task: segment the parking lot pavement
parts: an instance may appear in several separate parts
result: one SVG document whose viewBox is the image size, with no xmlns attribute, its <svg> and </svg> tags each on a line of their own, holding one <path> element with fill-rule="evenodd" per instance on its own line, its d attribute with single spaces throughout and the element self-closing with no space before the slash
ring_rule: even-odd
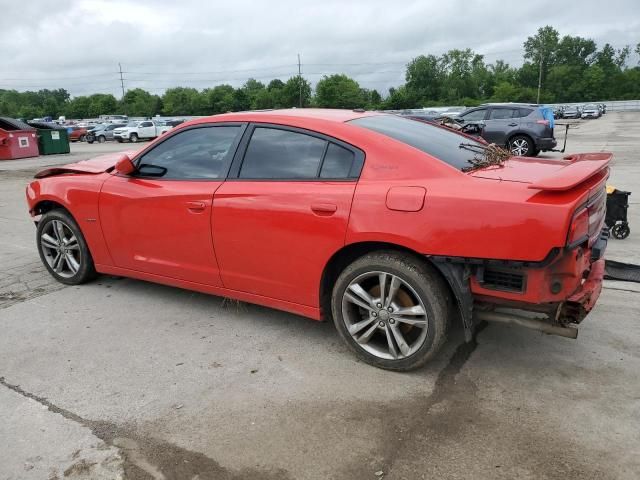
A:
<svg viewBox="0 0 640 480">
<path fill-rule="evenodd" d="M 389 373 L 360 363 L 344 348 L 332 326 L 256 306 L 226 302 L 219 298 L 133 280 L 103 277 L 83 287 L 64 287 L 49 280 L 38 259 L 34 244 L 34 228 L 25 212 L 24 186 L 39 164 L 26 162 L 9 172 L 0 161 L 0 382 L 0 479 L 81 478 L 184 479 L 343 479 L 497 478 L 562 479 L 637 479 L 640 472 L 640 287 L 623 282 L 607 282 L 595 311 L 583 323 L 577 340 L 546 336 L 527 330 L 494 324 L 484 327 L 473 344 L 464 344 L 459 330 L 454 330 L 441 355 L 424 369 L 410 374 Z M 640 113 L 609 113 L 601 119 L 585 122 L 570 132 L 568 151 L 613 151 L 616 155 L 610 183 L 640 195 L 640 171 L 636 159 L 640 136 Z M 630 211 L 631 235 L 627 240 L 609 240 L 608 258 L 640 264 L 640 203 L 632 194 Z"/>
</svg>

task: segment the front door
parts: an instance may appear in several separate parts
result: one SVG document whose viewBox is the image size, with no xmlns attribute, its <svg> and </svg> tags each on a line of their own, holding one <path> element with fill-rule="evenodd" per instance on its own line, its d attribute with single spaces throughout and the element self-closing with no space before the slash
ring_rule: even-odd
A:
<svg viewBox="0 0 640 480">
<path fill-rule="evenodd" d="M 130 176 L 115 175 L 106 181 L 102 188 L 100 200 L 100 219 L 107 244 L 115 265 L 122 268 L 210 285 L 221 285 L 220 277 L 211 234 L 211 219 L 213 195 L 222 183 L 244 126 L 232 125 L 192 127 L 170 136 L 135 160 L 138 171 Z"/>
<path fill-rule="evenodd" d="M 343 246 L 347 227 L 352 198 L 363 159 L 362 152 L 349 146 L 298 130 L 271 126 L 255 126 L 241 164 L 234 164 L 235 178 L 229 178 L 214 194 L 213 224 L 214 242 L 224 287 L 309 306 L 319 306 L 319 285 L 323 268 L 332 255 Z"/>
</svg>

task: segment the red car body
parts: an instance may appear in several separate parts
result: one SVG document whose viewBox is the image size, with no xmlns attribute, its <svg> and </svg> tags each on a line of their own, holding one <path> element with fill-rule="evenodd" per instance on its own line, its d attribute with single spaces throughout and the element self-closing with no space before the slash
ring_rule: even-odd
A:
<svg viewBox="0 0 640 480">
<path fill-rule="evenodd" d="M 73 142 L 80 141 L 82 141 L 85 137 L 86 139 L 87 132 L 87 128 L 85 127 L 72 127 L 71 130 L 68 135 L 69 140 Z"/>
<path fill-rule="evenodd" d="M 300 109 L 283 111 L 233 113 L 195 120 L 182 124 L 135 155 L 134 161 L 185 129 L 211 124 L 279 125 L 325 135 L 355 147 L 365 155 L 360 177 L 343 181 L 243 180 L 234 177 L 233 166 L 227 177 L 202 181 L 168 180 L 123 175 L 113 167 L 122 155 L 114 154 L 41 172 L 26 190 L 30 214 L 35 217 L 58 205 L 68 211 L 80 226 L 98 272 L 146 280 L 260 304 L 317 319 L 327 315 L 326 297 L 340 267 L 364 252 L 381 247 L 416 253 L 435 265 L 450 285 L 469 335 L 473 327 L 473 311 L 499 305 L 549 313 L 560 327 L 580 322 L 592 308 L 600 292 L 603 271 L 605 183 L 611 154 L 599 153 L 572 155 L 559 160 L 511 158 L 502 165 L 463 172 L 416 148 L 351 122 L 381 114 L 349 111 Z"/>
</svg>

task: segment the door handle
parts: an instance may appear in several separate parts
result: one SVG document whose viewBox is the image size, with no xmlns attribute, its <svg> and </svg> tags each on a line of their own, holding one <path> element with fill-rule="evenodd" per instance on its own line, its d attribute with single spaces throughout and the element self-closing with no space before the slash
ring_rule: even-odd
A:
<svg viewBox="0 0 640 480">
<path fill-rule="evenodd" d="M 513 127 L 518 126 L 518 124 L 516 123 L 511 123 L 507 125 Z"/>
<path fill-rule="evenodd" d="M 193 201 L 190 201 L 186 202 L 187 207 L 190 211 L 194 211 L 194 212 L 198 211 L 202 211 L 206 208 L 206 204 L 203 202 Z"/>
<path fill-rule="evenodd" d="M 316 204 L 312 204 L 310 208 L 315 213 L 322 215 L 331 215 L 337 211 L 337 205 L 333 204 L 323 203 Z"/>
</svg>

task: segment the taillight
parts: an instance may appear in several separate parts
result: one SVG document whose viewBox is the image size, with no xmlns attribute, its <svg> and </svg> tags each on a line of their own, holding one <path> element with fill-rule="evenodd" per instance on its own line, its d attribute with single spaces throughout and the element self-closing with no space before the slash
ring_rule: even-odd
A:
<svg viewBox="0 0 640 480">
<path fill-rule="evenodd" d="M 574 214 L 569 230 L 567 240 L 567 245 L 574 246 L 580 243 L 588 238 L 589 230 L 589 209 L 584 208 Z"/>
<path fill-rule="evenodd" d="M 546 120 L 537 120 L 536 123 L 538 124 L 542 124 L 548 127 L 549 125 L 550 127 L 550 121 L 545 119 Z"/>
</svg>

